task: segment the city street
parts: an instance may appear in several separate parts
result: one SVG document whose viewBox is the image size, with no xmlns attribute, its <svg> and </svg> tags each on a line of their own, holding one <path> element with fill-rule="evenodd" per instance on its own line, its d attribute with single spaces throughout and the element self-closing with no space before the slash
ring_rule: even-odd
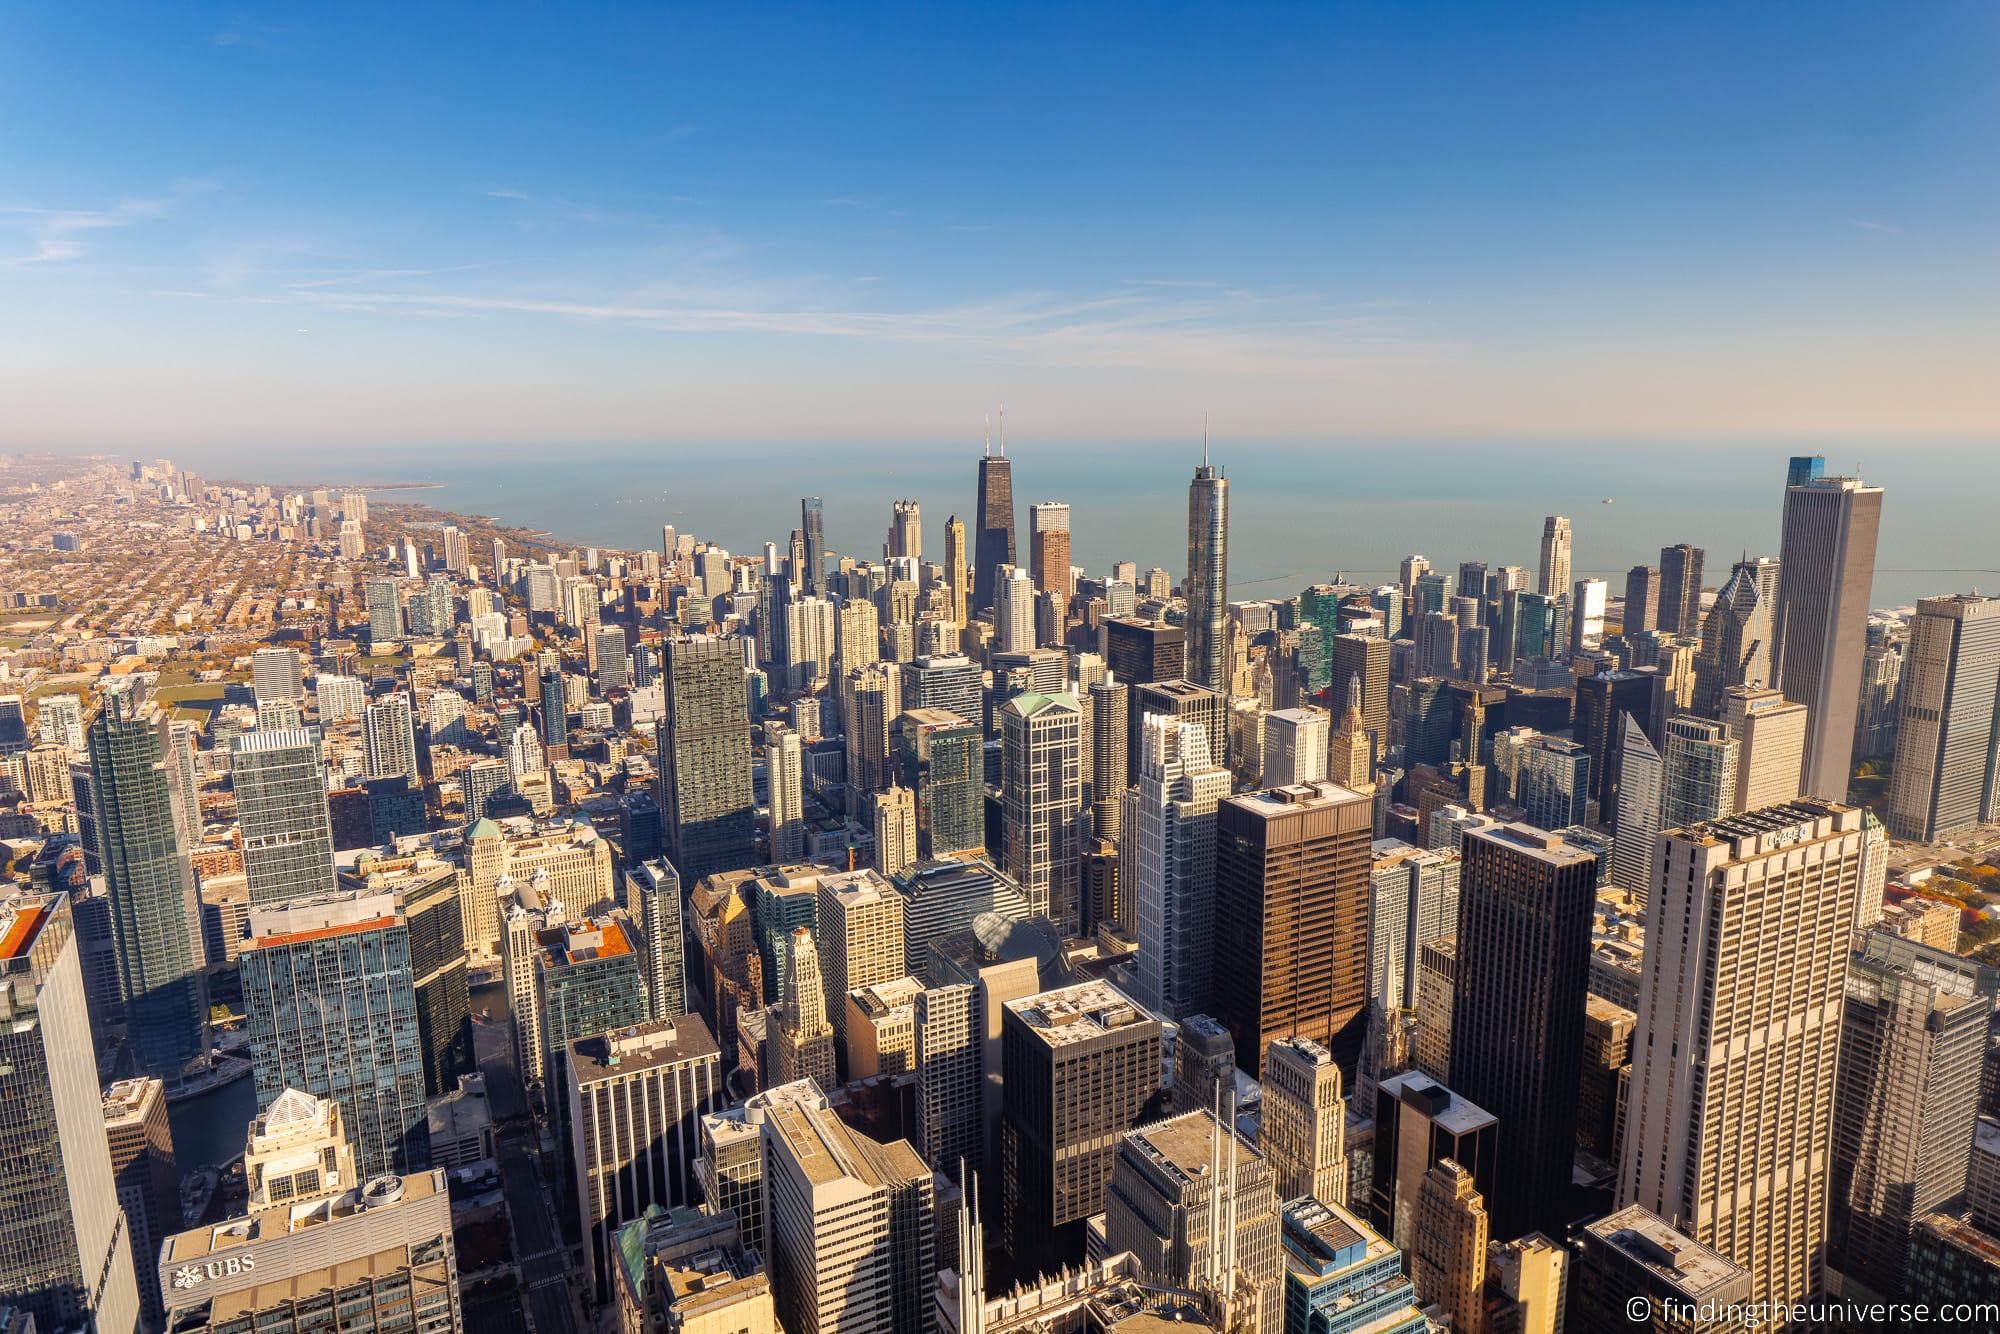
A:
<svg viewBox="0 0 2000 1334">
<path fill-rule="evenodd" d="M 569 1259 L 561 1239 L 561 1227 L 552 1212 L 552 1192 L 544 1182 L 535 1151 L 535 1129 L 520 1119 L 526 1108 L 525 1096 L 515 1063 L 509 1022 L 503 1011 L 474 1026 L 475 1046 L 496 1120 L 504 1124 L 497 1141 L 499 1164 L 520 1275 L 522 1298 L 536 1334 L 580 1334 L 577 1307 L 569 1279 Z"/>
</svg>

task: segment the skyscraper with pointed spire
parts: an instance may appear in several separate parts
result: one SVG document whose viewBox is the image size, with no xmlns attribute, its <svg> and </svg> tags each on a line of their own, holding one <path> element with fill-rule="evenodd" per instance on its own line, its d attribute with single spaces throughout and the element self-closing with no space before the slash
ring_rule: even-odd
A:
<svg viewBox="0 0 2000 1334">
<path fill-rule="evenodd" d="M 994 602 L 996 570 L 1002 565 L 1013 565 L 1016 559 L 1011 461 L 1006 458 L 1003 414 L 998 455 L 988 450 L 980 459 L 978 475 L 978 527 L 974 553 L 973 610 L 977 612 L 992 607 Z"/>
<path fill-rule="evenodd" d="M 1189 487 L 1187 557 L 1186 671 L 1189 679 L 1211 690 L 1224 689 L 1225 623 L 1227 598 L 1228 482 L 1209 461 L 1207 431 L 1204 427 L 1204 457 Z"/>
</svg>

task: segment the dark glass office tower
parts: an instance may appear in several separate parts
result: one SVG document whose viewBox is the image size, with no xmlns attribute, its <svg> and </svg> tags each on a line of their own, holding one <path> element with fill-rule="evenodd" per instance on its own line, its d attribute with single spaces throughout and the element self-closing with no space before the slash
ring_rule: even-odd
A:
<svg viewBox="0 0 2000 1334">
<path fill-rule="evenodd" d="M 973 577 L 974 613 L 993 607 L 996 570 L 1000 564 L 1015 564 L 1014 507 L 1011 480 L 1011 461 L 1004 457 L 1004 438 L 1001 455 L 984 454 L 979 463 L 977 509 L 979 526 L 975 544 L 975 567 Z"/>
<path fill-rule="evenodd" d="M 977 727 L 960 716 L 944 709 L 918 708 L 905 711 L 895 722 L 895 763 L 900 784 L 913 790 L 916 797 L 920 856 L 926 860 L 984 850 L 984 787 L 982 735 Z"/>
<path fill-rule="evenodd" d="M 1568 1220 L 1571 1177 L 1597 869 L 1597 856 L 1533 826 L 1519 823 L 1467 832 L 1463 840 L 1457 947 L 1458 972 L 1453 1004 L 1450 1066 L 1453 1089 L 1498 1118 L 1500 1149 L 1490 1201 L 1496 1236 L 1512 1238 L 1535 1228 L 1560 1237 Z"/>
<path fill-rule="evenodd" d="M 740 641 L 734 638 L 691 637 L 665 644 L 665 713 L 657 728 L 662 813 L 668 832 L 672 860 L 684 883 L 692 884 L 712 872 L 744 868 L 757 862 L 744 658 Z"/>
<path fill-rule="evenodd" d="M 825 579 L 825 552 L 823 528 L 823 506 L 821 497 L 803 497 L 801 503 L 804 569 L 803 573 L 804 593 L 809 596 L 822 593 Z"/>
<path fill-rule="evenodd" d="M 1701 592 L 1705 554 L 1703 549 L 1684 544 L 1663 548 L 1660 553 L 1658 602 L 1656 625 L 1661 632 L 1689 635 L 1698 634 L 1700 627 Z"/>
<path fill-rule="evenodd" d="M 1371 875 L 1372 801 L 1365 795 L 1328 783 L 1280 788 L 1228 798 L 1217 806 L 1213 1013 L 1232 1033 L 1239 1067 L 1260 1078 L 1269 1042 L 1284 1037 L 1310 1038 L 1331 1050 L 1348 1087 L 1356 1077 L 1367 1025 L 1367 941 Z"/>
<path fill-rule="evenodd" d="M 1203 464 L 1197 469 L 1189 488 L 1187 556 L 1188 561 L 1186 631 L 1187 677 L 1197 684 L 1217 692 L 1223 688 L 1227 591 L 1228 482 L 1218 469 L 1208 463 L 1205 455 Z"/>
<path fill-rule="evenodd" d="M 551 653 L 543 656 L 539 672 L 542 743 L 551 751 L 558 751 L 567 745 L 567 708 L 564 678 L 559 657 Z"/>
<path fill-rule="evenodd" d="M 174 1084 L 190 1063 L 204 1058 L 208 1047 L 208 1007 L 203 961 L 196 947 L 198 917 L 195 881 L 182 833 L 181 790 L 170 769 L 166 719 L 129 678 L 110 687 L 88 734 L 100 855 L 106 878 L 130 1039 L 143 1068 Z"/>
</svg>

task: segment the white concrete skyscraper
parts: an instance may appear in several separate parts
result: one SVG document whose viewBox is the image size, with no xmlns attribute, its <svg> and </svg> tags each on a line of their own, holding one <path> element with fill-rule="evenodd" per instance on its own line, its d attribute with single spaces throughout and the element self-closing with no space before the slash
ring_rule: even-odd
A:
<svg viewBox="0 0 2000 1334">
<path fill-rule="evenodd" d="M 1572 534 L 1569 520 L 1565 516 L 1552 515 L 1546 517 L 1541 541 L 1538 592 L 1546 596 L 1559 597 L 1570 591 L 1571 574 Z"/>
<path fill-rule="evenodd" d="M 1836 801 L 1845 798 L 1849 776 L 1883 493 L 1858 479 L 1826 476 L 1787 488 L 1780 555 L 1781 573 L 1772 625 L 1774 684 L 1790 699 L 1810 709 L 1801 789 L 1803 793 Z"/>
<path fill-rule="evenodd" d="M 765 759 L 769 793 L 770 859 L 779 864 L 803 860 L 806 829 L 803 803 L 804 777 L 803 741 L 797 731 L 780 723 L 766 722 L 765 727 Z"/>
<path fill-rule="evenodd" d="M 1638 1204 L 1751 1271 L 1750 1301 L 1802 1301 L 1823 1290 L 1837 1066 L 1850 942 L 1863 863 L 1863 815 L 1859 808 L 1805 799 L 1664 833 L 1658 858 L 1662 869 L 1649 910 L 1618 1204 Z"/>
<path fill-rule="evenodd" d="M 1159 1016 L 1175 1019 L 1209 1011 L 1214 932 L 1214 860 L 1216 807 L 1231 790 L 1230 772 L 1212 758 L 1211 740 L 1203 726 L 1160 714 L 1142 715 L 1137 781 L 1126 791 L 1120 825 L 1120 889 L 1133 905 L 1139 945 L 1135 999 Z"/>
<path fill-rule="evenodd" d="M 1080 929 L 1080 886 L 1083 795 L 1082 709 L 1073 694 L 1044 695 L 1032 692 L 1014 697 L 1001 711 L 1002 767 L 1002 868 L 1022 886 L 1035 913 L 1048 915 L 1068 934 Z"/>
</svg>

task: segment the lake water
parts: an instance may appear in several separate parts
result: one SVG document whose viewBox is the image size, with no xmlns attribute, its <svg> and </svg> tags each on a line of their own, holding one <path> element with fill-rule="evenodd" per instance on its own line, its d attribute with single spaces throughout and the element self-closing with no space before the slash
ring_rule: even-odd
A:
<svg viewBox="0 0 2000 1334">
<path fill-rule="evenodd" d="M 1629 566 L 1656 563 L 1660 546 L 1687 541 L 1709 552 L 1705 581 L 1718 586 L 1738 553 L 1776 554 L 1788 444 L 1449 442 L 1230 446 L 1214 454 L 1231 481 L 1231 596 L 1289 595 L 1338 571 L 1369 580 L 1391 579 L 1402 556 L 1419 551 L 1444 571 L 1467 559 L 1536 568 L 1543 515 L 1566 513 L 1575 529 L 1575 574 L 1606 576 L 1617 594 Z M 478 454 L 415 450 L 398 461 L 356 461 L 354 480 L 440 482 L 411 499 L 550 531 L 565 542 L 631 549 L 652 547 L 664 522 L 745 553 L 785 539 L 799 521 L 798 496 L 823 496 L 829 551 L 879 557 L 893 498 L 912 497 L 922 504 L 925 554 L 941 556 L 944 519 L 973 515 L 978 446 L 940 448 L 755 446 L 502 449 Z M 1992 516 L 2000 491 L 2000 445 L 1851 446 L 1829 460 L 1828 472 L 1855 471 L 1886 490 L 1874 604 L 1891 607 L 1928 594 L 2000 587 L 2000 532 Z M 1061 499 L 1073 507 L 1073 559 L 1095 573 L 1121 558 L 1184 573 L 1185 487 L 1200 454 L 1197 445 L 1074 444 L 1011 441 L 1018 533 L 1024 539 L 1030 502 Z"/>
</svg>

